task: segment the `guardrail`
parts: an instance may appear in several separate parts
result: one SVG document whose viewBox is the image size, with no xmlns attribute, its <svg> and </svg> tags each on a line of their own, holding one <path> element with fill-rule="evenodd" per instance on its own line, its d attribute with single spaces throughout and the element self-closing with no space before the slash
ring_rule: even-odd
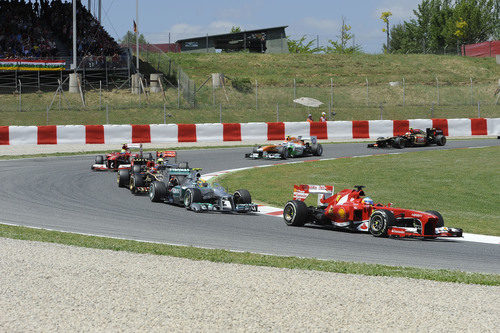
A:
<svg viewBox="0 0 500 333">
<path fill-rule="evenodd" d="M 471 119 L 424 119 L 390 120 L 342 121 L 316 122 L 311 123 L 305 122 L 234 123 L 180 124 L 120 125 L 87 125 L 33 126 L 0 126 L 0 145 L 16 145 L 29 144 L 33 145 L 54 144 L 101 144 L 129 142 L 134 143 L 169 143 L 192 142 L 240 142 L 260 140 L 265 141 L 284 140 L 287 135 L 300 136 L 316 136 L 321 140 L 372 139 L 383 136 L 390 136 L 403 134 L 411 128 L 422 128 L 435 127 L 443 130 L 444 134 L 449 137 L 469 137 L 485 135 L 494 136 L 500 136 L 500 118 L 479 118 Z"/>
</svg>

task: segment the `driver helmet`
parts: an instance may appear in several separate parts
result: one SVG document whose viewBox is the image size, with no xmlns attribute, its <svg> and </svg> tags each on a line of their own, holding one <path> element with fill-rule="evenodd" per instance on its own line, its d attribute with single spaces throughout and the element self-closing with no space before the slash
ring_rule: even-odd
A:
<svg viewBox="0 0 500 333">
<path fill-rule="evenodd" d="M 121 152 L 123 154 L 127 153 L 126 152 L 126 149 L 123 149 L 122 147 Z"/>
<path fill-rule="evenodd" d="M 157 164 L 159 165 L 163 165 L 164 162 L 163 157 L 162 159 L 161 157 L 157 159 Z"/>
<path fill-rule="evenodd" d="M 362 204 L 367 205 L 373 206 L 371 205 L 373 205 L 373 201 L 370 197 L 366 197 L 362 199 Z"/>
<path fill-rule="evenodd" d="M 200 187 L 207 187 L 208 185 L 208 184 L 204 179 L 200 178 L 199 178 L 197 182 Z"/>
</svg>

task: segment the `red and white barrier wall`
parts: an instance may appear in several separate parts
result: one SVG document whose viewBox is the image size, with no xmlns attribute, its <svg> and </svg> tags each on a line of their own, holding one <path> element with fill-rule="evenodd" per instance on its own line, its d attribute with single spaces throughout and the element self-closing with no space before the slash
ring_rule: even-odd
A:
<svg viewBox="0 0 500 333">
<path fill-rule="evenodd" d="M 99 144 L 131 142 L 136 143 L 158 143 L 251 141 L 283 140 L 287 135 L 298 136 L 316 136 L 322 140 L 365 139 L 404 134 L 411 128 L 423 128 L 434 127 L 442 129 L 447 137 L 463 137 L 483 135 L 500 136 L 500 118 L 485 118 L 467 119 L 426 119 L 391 120 L 343 121 L 315 122 L 240 123 L 176 124 L 128 125 L 71 125 L 49 126 L 0 126 L 0 145 L 42 144 Z"/>
</svg>

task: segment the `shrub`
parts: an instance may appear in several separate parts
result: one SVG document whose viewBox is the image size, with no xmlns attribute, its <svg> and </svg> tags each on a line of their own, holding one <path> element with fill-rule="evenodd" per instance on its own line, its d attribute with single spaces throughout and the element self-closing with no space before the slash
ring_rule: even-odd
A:
<svg viewBox="0 0 500 333">
<path fill-rule="evenodd" d="M 233 88 L 242 93 L 250 93 L 252 90 L 252 84 L 249 78 L 239 78 L 235 77 L 237 78 L 232 78 L 231 83 Z"/>
</svg>

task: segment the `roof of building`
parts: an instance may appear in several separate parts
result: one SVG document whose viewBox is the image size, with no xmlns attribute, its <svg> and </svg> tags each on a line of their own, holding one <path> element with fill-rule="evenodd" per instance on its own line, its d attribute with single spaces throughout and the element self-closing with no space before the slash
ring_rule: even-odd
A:
<svg viewBox="0 0 500 333">
<path fill-rule="evenodd" d="M 246 33 L 253 33 L 260 32 L 268 30 L 274 30 L 287 28 L 289 26 L 279 26 L 277 27 L 263 28 L 261 29 L 249 30 L 238 32 L 233 33 L 229 33 L 213 35 L 195 37 L 184 39 L 180 39 L 175 42 L 177 43 L 181 43 L 186 41 L 190 41 L 203 38 L 211 38 L 225 36 L 230 36 L 232 35 L 237 36 Z"/>
</svg>

